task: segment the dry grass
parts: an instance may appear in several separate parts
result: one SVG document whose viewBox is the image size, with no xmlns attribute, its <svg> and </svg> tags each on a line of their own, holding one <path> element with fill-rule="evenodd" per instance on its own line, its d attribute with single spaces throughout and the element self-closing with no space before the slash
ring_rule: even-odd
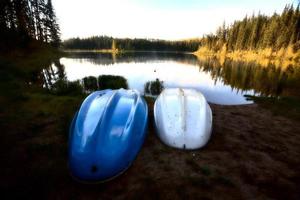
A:
<svg viewBox="0 0 300 200">
<path fill-rule="evenodd" d="M 211 50 L 206 47 L 202 47 L 197 50 L 199 51 L 194 52 L 194 55 L 199 56 L 212 56 L 216 57 L 220 59 L 220 61 L 225 60 L 225 58 L 229 58 L 235 61 L 241 61 L 250 62 L 254 61 L 263 66 L 267 66 L 271 63 L 272 63 L 285 69 L 286 68 L 290 65 L 292 65 L 299 64 L 300 60 L 299 61 L 300 53 L 300 52 L 293 52 L 292 46 L 288 46 L 285 50 L 283 48 L 278 51 L 274 51 L 273 52 L 271 48 L 262 49 L 258 50 L 241 50 L 230 52 L 227 51 L 225 45 L 224 45 L 221 50 L 216 52 Z"/>
</svg>

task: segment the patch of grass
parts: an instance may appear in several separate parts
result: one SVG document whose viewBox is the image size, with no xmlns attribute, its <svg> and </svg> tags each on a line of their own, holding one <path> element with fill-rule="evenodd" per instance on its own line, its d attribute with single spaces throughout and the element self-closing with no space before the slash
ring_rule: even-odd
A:
<svg viewBox="0 0 300 200">
<path fill-rule="evenodd" d="M 23 126 L 24 132 L 31 132 L 39 135 L 43 133 L 50 132 L 55 135 L 62 135 L 66 138 L 68 138 L 69 127 L 72 119 L 74 115 L 79 108 L 81 103 L 85 96 L 84 95 L 78 96 L 58 96 L 51 94 L 31 93 L 27 93 L 29 99 L 25 102 L 18 104 L 18 110 L 12 110 L 11 112 L 13 116 L 22 116 L 14 120 L 14 118 L 8 119 L 6 121 L 7 124 L 10 124 L 17 120 L 19 125 Z M 46 97 L 47 101 L 44 101 Z M 30 130 L 25 130 L 28 128 Z"/>
<path fill-rule="evenodd" d="M 235 185 L 231 179 L 227 177 L 219 175 L 215 177 L 216 182 L 220 183 L 227 186 L 232 186 L 230 187 L 234 186 L 235 186 Z"/>
<path fill-rule="evenodd" d="M 280 98 L 274 97 L 259 97 L 255 96 L 245 95 L 246 99 L 252 100 L 256 103 L 267 109 L 271 110 L 273 114 L 278 115 L 284 116 L 290 118 L 298 120 L 300 120 L 300 98 L 298 97 L 278 97 Z"/>
<path fill-rule="evenodd" d="M 212 174 L 212 170 L 208 167 L 210 166 L 201 166 L 200 169 L 203 174 L 207 176 L 213 175 Z"/>
<path fill-rule="evenodd" d="M 196 172 L 200 172 L 204 175 L 207 176 L 211 176 L 213 173 L 209 166 L 205 165 L 204 166 L 200 166 L 191 158 L 186 158 L 185 163 L 189 166 Z"/>
<path fill-rule="evenodd" d="M 127 81 L 124 77 L 120 76 L 106 75 L 102 75 L 98 77 L 98 82 L 99 88 L 100 90 L 107 89 L 117 89 L 121 88 L 128 89 L 128 85 Z"/>
<path fill-rule="evenodd" d="M 128 85 L 127 81 L 124 77 L 120 76 L 108 75 L 101 75 L 97 78 L 93 76 L 84 77 L 82 80 L 85 91 L 90 92 L 97 90 L 112 89 L 118 89 L 122 88 L 124 89 L 128 89 Z"/>
<path fill-rule="evenodd" d="M 80 83 L 79 81 L 74 81 L 58 80 L 53 86 L 50 91 L 51 91 L 51 93 L 56 95 L 71 96 L 82 95 L 83 93 L 83 88 Z"/>
<path fill-rule="evenodd" d="M 201 168 L 200 167 L 193 159 L 188 157 L 188 158 L 185 159 L 185 163 L 189 166 L 195 171 L 197 172 L 200 171 Z"/>
<path fill-rule="evenodd" d="M 187 176 L 189 177 L 186 177 L 186 181 L 193 186 L 203 187 L 204 188 L 208 189 L 212 187 L 212 185 L 209 180 L 206 179 L 202 177 L 191 176 Z"/>
<path fill-rule="evenodd" d="M 10 191 L 16 191 L 20 198 L 35 195 L 40 198 L 47 188 L 51 185 L 53 185 L 60 173 L 64 176 L 67 172 L 66 162 L 68 129 L 72 118 L 76 111 L 79 107 L 85 95 L 77 83 L 61 81 L 54 86 L 56 90 L 52 91 L 44 88 L 43 78 L 41 75 L 41 70 L 48 67 L 57 56 L 48 51 L 41 50 L 36 52 L 23 52 L 6 56 L 0 55 L 0 88 L 1 92 L 0 103 L 5 106 L 0 107 L 0 126 L 2 132 L 0 140 L 1 147 L 6 150 L 5 156 L 13 159 L 5 159 L 1 164 L 4 168 L 11 169 L 8 172 L 9 176 L 3 178 L 7 185 Z M 33 192 L 33 187 L 37 192 Z M 6 180 L 9 179 L 10 183 Z"/>
<path fill-rule="evenodd" d="M 154 80 L 156 81 L 150 81 L 146 82 L 146 83 L 144 87 L 144 93 L 146 94 L 155 95 L 159 95 L 162 91 L 164 89 L 163 82 L 158 79 Z"/>
<path fill-rule="evenodd" d="M 94 91 L 98 89 L 98 87 L 97 78 L 93 76 L 87 76 L 89 77 L 85 77 L 81 80 L 83 80 L 84 88 L 85 90 L 90 91 Z"/>
</svg>

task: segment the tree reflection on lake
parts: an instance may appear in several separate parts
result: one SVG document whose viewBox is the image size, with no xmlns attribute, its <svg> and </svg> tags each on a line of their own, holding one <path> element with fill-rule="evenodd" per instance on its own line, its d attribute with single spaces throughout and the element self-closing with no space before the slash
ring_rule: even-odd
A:
<svg viewBox="0 0 300 200">
<path fill-rule="evenodd" d="M 133 52 L 117 54 L 101 53 L 81 52 L 79 53 L 73 53 L 54 62 L 42 71 L 43 83 L 44 87 L 51 88 L 58 80 L 71 81 L 81 80 L 85 77 L 90 76 L 98 77 L 100 75 L 113 75 L 122 76 L 127 79 L 129 88 L 138 90 L 143 94 L 146 82 L 158 79 L 161 80 L 166 88 L 174 87 L 193 88 L 203 93 L 209 102 L 228 105 L 252 103 L 243 96 L 247 95 L 277 96 L 284 95 L 295 95 L 299 94 L 300 77 L 300 67 L 290 65 L 284 69 L 271 63 L 265 67 L 252 62 L 233 61 L 228 58 L 222 61 L 215 58 L 198 58 L 191 54 L 172 53 L 162 52 Z"/>
</svg>

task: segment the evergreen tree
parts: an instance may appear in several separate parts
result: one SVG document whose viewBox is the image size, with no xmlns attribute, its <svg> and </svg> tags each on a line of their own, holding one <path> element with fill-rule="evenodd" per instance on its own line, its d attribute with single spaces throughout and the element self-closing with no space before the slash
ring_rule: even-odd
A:
<svg viewBox="0 0 300 200">
<path fill-rule="evenodd" d="M 51 0 L 48 0 L 46 5 L 45 6 L 44 12 L 45 18 L 44 23 L 46 34 L 46 42 L 49 42 L 56 47 L 58 47 L 60 43 L 59 28 L 59 27 L 56 21 L 56 17 L 54 11 Z"/>
<path fill-rule="evenodd" d="M 278 50 L 282 48 L 285 48 L 289 45 L 293 46 L 296 52 L 300 47 L 300 16 L 299 5 L 295 8 L 291 5 L 286 5 L 281 15 L 275 13 L 270 17 L 265 16 L 259 13 L 256 17 L 254 14 L 251 18 L 246 16 L 242 21 L 235 21 L 229 28 L 224 28 L 224 24 L 218 29 L 215 35 L 208 35 L 201 39 L 201 45 L 206 46 L 212 50 L 220 50 L 220 44 L 226 43 L 229 51 L 240 50 L 246 50 L 264 48 L 270 48 L 274 50 Z"/>
<path fill-rule="evenodd" d="M 275 47 L 276 37 L 277 39 L 278 23 L 278 16 L 275 14 L 274 14 L 267 25 L 265 29 L 265 31 L 263 35 L 263 42 L 262 44 L 264 48 L 270 47 L 273 48 Z"/>
<path fill-rule="evenodd" d="M 44 2 L 43 0 L 31 0 L 32 4 L 32 10 L 34 17 L 35 24 L 36 30 L 35 29 L 36 35 L 36 39 L 41 40 L 39 41 L 44 41 L 44 33 L 42 25 L 42 17 Z"/>
<path fill-rule="evenodd" d="M 13 48 L 17 46 L 21 47 L 21 46 L 25 47 L 30 41 L 34 40 L 38 40 L 41 42 L 50 43 L 54 45 L 54 46 L 58 46 L 60 42 L 59 29 L 56 19 L 51 0 L 48 0 L 46 4 L 44 0 L 0 0 L 0 50 Z"/>
</svg>

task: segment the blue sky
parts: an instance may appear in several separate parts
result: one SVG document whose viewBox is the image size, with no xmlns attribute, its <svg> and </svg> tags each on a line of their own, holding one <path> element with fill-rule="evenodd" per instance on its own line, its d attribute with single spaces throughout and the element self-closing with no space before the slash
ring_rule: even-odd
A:
<svg viewBox="0 0 300 200">
<path fill-rule="evenodd" d="M 54 7 L 61 27 L 62 38 L 67 39 L 71 37 L 87 37 L 95 35 L 107 35 L 115 37 L 144 38 L 175 39 L 179 39 L 200 37 L 204 34 L 214 32 L 224 21 L 229 25 L 235 20 L 241 19 L 246 15 L 251 15 L 260 12 L 267 15 L 271 15 L 275 12 L 280 13 L 286 4 L 297 4 L 297 0 L 206 0 L 110 0 L 53 0 Z"/>
</svg>

